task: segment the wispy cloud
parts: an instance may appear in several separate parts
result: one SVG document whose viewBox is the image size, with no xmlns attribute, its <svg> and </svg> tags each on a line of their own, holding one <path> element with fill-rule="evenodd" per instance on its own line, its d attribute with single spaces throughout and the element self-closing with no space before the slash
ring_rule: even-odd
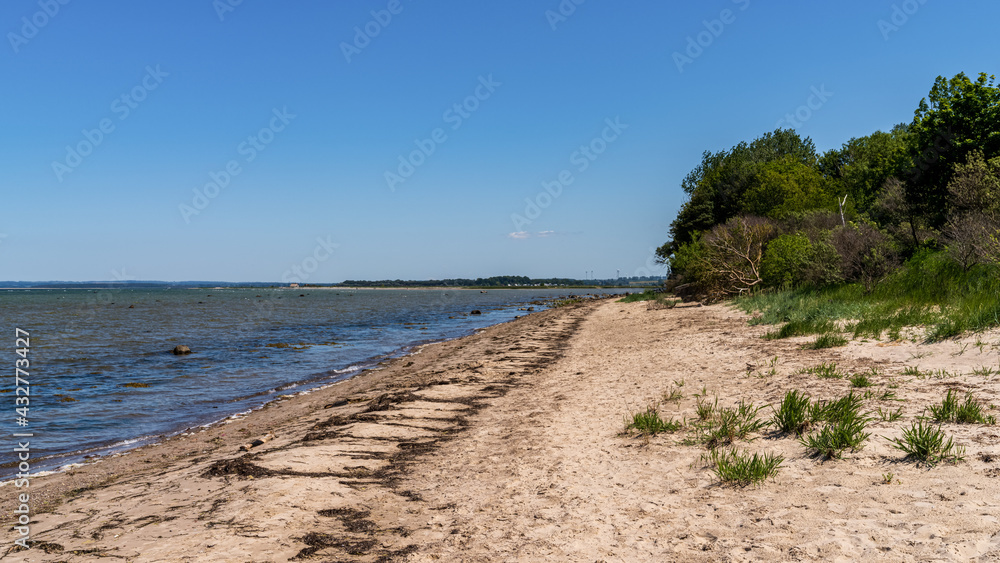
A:
<svg viewBox="0 0 1000 563">
<path fill-rule="evenodd" d="M 533 238 L 543 238 L 568 234 L 573 234 L 571 233 L 563 233 L 552 230 L 545 231 L 534 232 L 524 231 L 511 232 L 507 236 L 508 238 L 517 239 L 519 240 Z"/>
</svg>

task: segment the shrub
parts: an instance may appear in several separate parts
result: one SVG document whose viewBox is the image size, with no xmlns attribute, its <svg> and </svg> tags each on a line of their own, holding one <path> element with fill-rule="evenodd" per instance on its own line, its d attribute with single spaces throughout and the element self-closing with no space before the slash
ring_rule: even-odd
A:
<svg viewBox="0 0 1000 563">
<path fill-rule="evenodd" d="M 707 263 L 707 268 L 715 273 L 717 284 L 708 295 L 709 299 L 720 299 L 728 295 L 742 294 L 758 286 L 762 281 L 760 269 L 764 248 L 775 232 L 774 224 L 762 217 L 741 216 L 730 219 L 726 223 L 713 227 L 702 239 L 707 249 L 703 258 Z"/>
<path fill-rule="evenodd" d="M 861 282 L 867 293 L 872 292 L 877 284 L 898 266 L 898 256 L 886 235 L 873 227 L 865 224 L 857 225 L 853 224 L 834 230 L 831 242 L 841 258 L 841 269 L 846 280 Z"/>
<path fill-rule="evenodd" d="M 799 284 L 803 279 L 805 271 L 811 261 L 813 253 L 812 245 L 806 236 L 785 234 L 778 237 L 768 244 L 761 265 L 761 272 L 764 282 L 770 286 L 791 286 Z"/>
</svg>

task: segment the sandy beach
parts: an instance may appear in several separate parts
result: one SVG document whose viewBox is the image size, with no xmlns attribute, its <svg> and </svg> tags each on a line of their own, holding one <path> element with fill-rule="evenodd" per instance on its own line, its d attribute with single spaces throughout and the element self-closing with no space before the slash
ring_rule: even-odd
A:
<svg viewBox="0 0 1000 563">
<path fill-rule="evenodd" d="M 11 530 L 0 557 L 3 561 L 205 561 L 228 562 L 341 561 L 1000 561 L 1000 431 L 996 426 L 946 424 L 942 427 L 966 449 L 964 462 L 926 467 L 908 460 L 888 442 L 951 389 L 972 393 L 999 416 L 1000 330 L 933 344 L 858 340 L 838 349 L 802 350 L 804 338 L 770 341 L 760 337 L 774 327 L 748 326 L 747 316 L 724 305 L 685 304 L 669 310 L 603 299 L 536 313 L 462 339 L 430 345 L 352 379 L 308 394 L 279 400 L 245 417 L 32 482 L 31 550 L 14 549 Z M 841 397 L 851 389 L 847 379 L 820 379 L 802 370 L 831 361 L 846 373 L 874 372 L 872 391 L 893 391 L 894 398 L 865 400 L 866 410 L 903 408 L 899 421 L 870 423 L 872 436 L 861 450 L 827 462 L 811 457 L 796 439 L 766 430 L 737 446 L 785 456 L 777 476 L 757 487 L 725 487 L 701 460 L 706 448 L 690 439 L 690 430 L 645 437 L 624 433 L 624 416 L 658 403 L 664 416 L 693 421 L 698 394 L 730 407 L 741 400 L 776 405 L 787 390 L 800 389 L 821 400 Z M 15 488 L 0 487 L 4 519 L 14 521 Z M 906 367 L 918 367 L 925 375 L 904 375 Z M 989 376 L 972 374 L 983 366 L 994 368 Z M 678 390 L 681 397 L 665 401 L 669 390 Z M 247 452 L 239 447 L 264 438 Z"/>
</svg>

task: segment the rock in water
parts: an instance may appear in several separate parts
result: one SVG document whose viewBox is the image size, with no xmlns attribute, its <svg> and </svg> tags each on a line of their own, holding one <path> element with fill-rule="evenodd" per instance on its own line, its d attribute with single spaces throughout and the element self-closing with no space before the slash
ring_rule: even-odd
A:
<svg viewBox="0 0 1000 563">
<path fill-rule="evenodd" d="M 185 345 L 178 345 L 171 351 L 175 355 L 186 355 L 192 353 L 189 347 Z"/>
<path fill-rule="evenodd" d="M 469 313 L 472 315 L 480 315 L 482 314 L 480 310 L 473 310 Z"/>
</svg>

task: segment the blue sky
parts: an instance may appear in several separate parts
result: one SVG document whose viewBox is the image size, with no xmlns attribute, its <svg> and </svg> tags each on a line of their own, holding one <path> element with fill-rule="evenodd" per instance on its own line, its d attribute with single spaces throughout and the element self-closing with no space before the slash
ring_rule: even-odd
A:
<svg viewBox="0 0 1000 563">
<path fill-rule="evenodd" d="M 74 0 L 5 0 L 0 6 L 2 94 L 0 280 L 99 280 L 122 279 L 337 282 L 346 279 L 478 277 L 503 274 L 577 277 L 643 274 L 683 199 L 679 184 L 705 150 L 720 150 L 774 129 L 786 115 L 823 150 L 911 118 L 937 75 L 993 73 L 1000 54 L 995 32 L 1000 5 L 982 0 L 948 4 L 939 0 L 812 2 L 712 1 L 688 2 L 572 0 L 484 2 L 385 0 L 347 2 L 200 0 L 101 2 Z"/>
</svg>

